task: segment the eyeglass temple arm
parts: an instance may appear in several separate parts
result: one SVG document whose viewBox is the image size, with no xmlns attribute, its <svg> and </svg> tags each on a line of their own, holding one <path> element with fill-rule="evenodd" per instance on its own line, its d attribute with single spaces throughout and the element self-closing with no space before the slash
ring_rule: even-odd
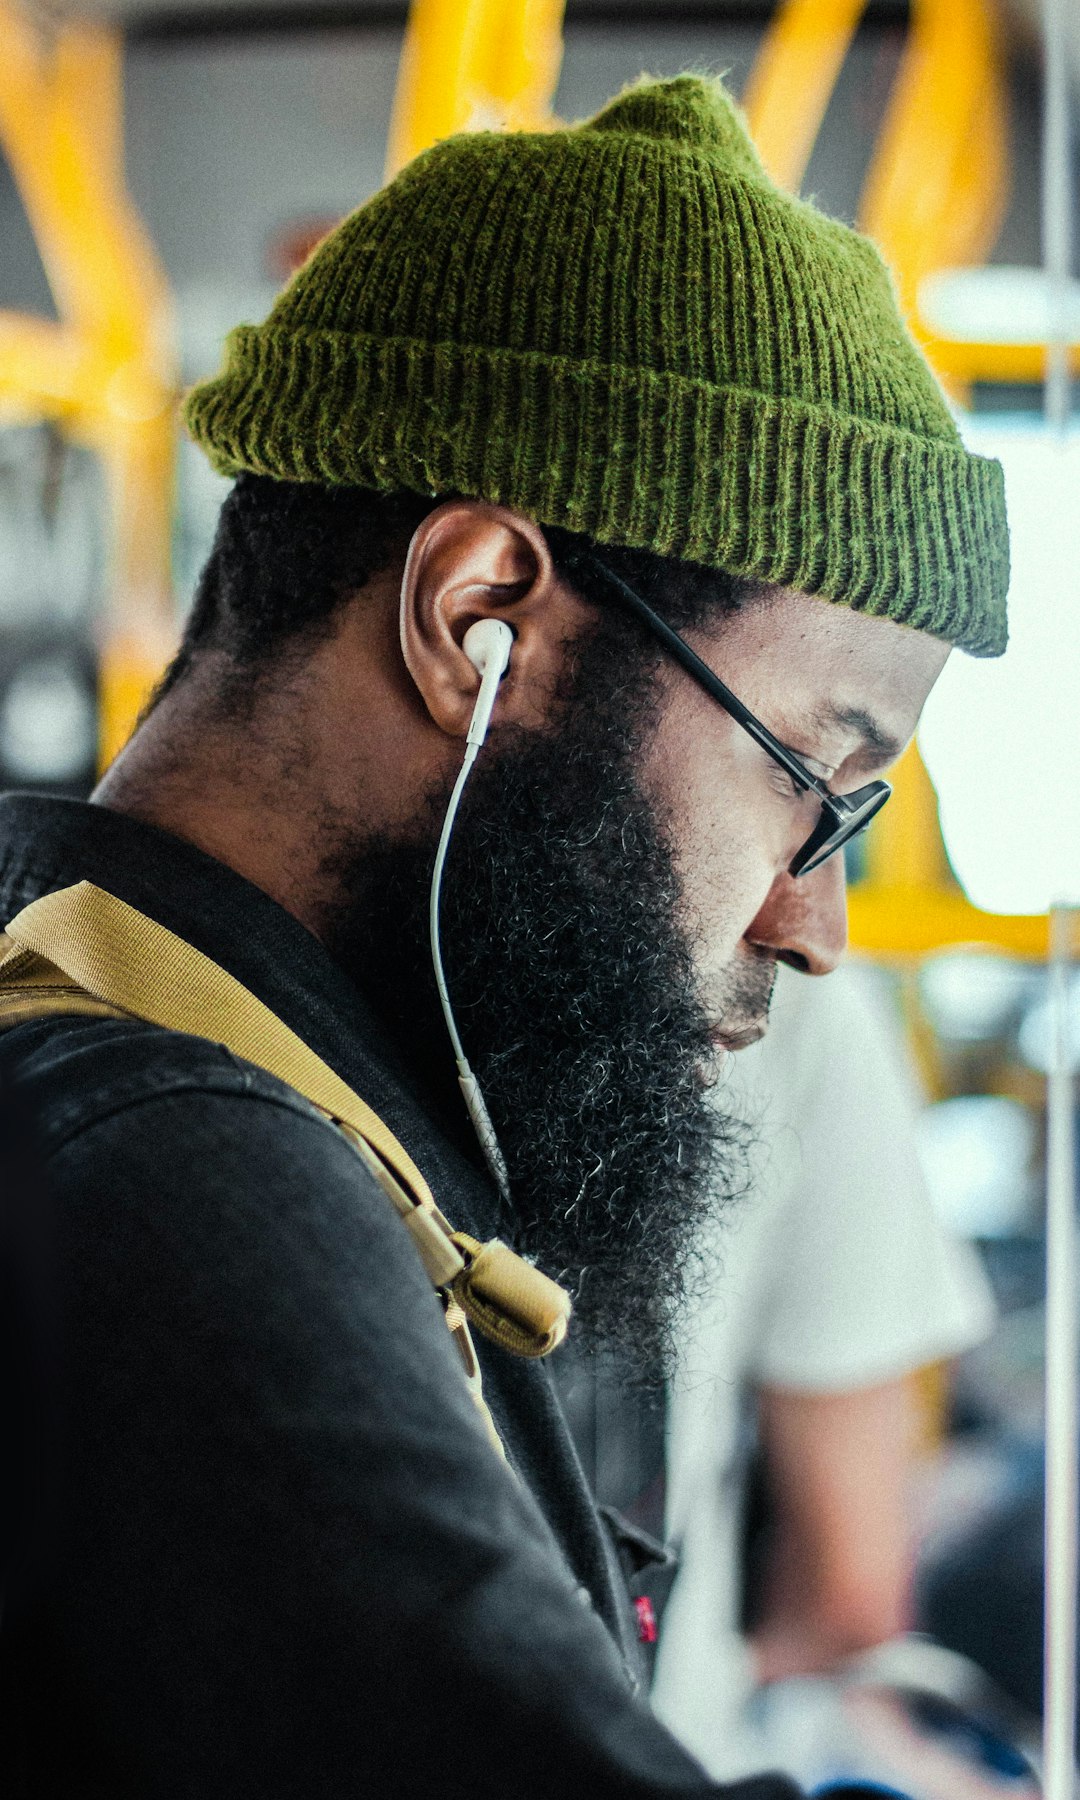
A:
<svg viewBox="0 0 1080 1800">
<path fill-rule="evenodd" d="M 715 673 L 650 605 L 605 564 L 595 557 L 589 561 L 588 568 L 595 569 L 614 596 L 639 617 L 682 666 L 755 740 L 774 759 L 805 789 L 812 791 L 824 802 L 835 803 L 838 798 L 769 732 Z"/>
</svg>

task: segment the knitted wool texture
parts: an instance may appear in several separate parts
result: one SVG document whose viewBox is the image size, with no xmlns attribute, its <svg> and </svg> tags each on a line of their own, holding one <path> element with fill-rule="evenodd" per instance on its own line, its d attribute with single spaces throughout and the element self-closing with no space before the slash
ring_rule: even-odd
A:
<svg viewBox="0 0 1080 1800">
<path fill-rule="evenodd" d="M 733 103 L 719 82 L 688 76 L 635 85 L 584 124 L 543 134 L 457 135 L 430 149 L 333 231 L 281 294 L 264 324 L 232 332 L 221 375 L 196 387 L 187 400 L 187 424 L 219 472 L 483 498 L 609 544 L 635 547 L 792 587 L 921 628 L 984 656 L 1004 650 L 1008 549 L 1001 465 L 967 453 L 936 382 L 901 321 L 887 269 L 870 241 L 781 191 L 767 178 Z"/>
</svg>

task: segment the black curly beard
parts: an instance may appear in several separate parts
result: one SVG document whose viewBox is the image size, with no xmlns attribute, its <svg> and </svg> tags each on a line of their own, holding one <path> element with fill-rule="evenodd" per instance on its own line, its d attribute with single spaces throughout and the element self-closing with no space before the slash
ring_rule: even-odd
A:
<svg viewBox="0 0 1080 1800">
<path fill-rule="evenodd" d="M 624 626 L 600 631 L 584 646 L 556 730 L 499 735 L 484 748 L 469 783 L 451 844 L 443 890 L 442 941 L 447 978 L 466 1051 L 483 1089 L 509 1171 L 511 1199 L 502 1234 L 571 1289 L 578 1342 L 610 1349 L 649 1380 L 670 1369 L 682 1305 L 709 1275 L 702 1224 L 745 1186 L 746 1132 L 716 1104 L 714 1027 L 701 998 L 673 853 L 659 808 L 640 784 L 641 745 L 655 720 L 651 657 L 630 645 Z M 427 942 L 427 898 L 434 848 L 447 801 L 435 796 L 420 833 L 407 843 L 367 841 L 326 860 L 343 900 L 326 932 L 330 948 L 368 994 L 430 1092 L 461 1115 L 453 1059 L 438 1006 Z M 742 1010 L 755 1015 L 766 1008 L 772 969 L 761 968 L 758 994 L 737 996 Z"/>
</svg>

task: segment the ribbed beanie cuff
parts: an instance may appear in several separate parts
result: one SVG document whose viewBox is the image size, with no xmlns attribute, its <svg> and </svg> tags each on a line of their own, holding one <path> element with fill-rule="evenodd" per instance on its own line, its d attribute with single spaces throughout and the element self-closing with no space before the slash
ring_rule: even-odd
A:
<svg viewBox="0 0 1080 1800">
<path fill-rule="evenodd" d="M 232 332 L 222 374 L 192 391 L 187 424 L 220 472 L 484 498 L 605 543 L 640 548 L 806 591 L 931 632 L 984 656 L 1004 649 L 1008 552 L 1001 465 L 968 453 L 920 355 L 904 331 L 881 260 L 865 240 L 768 184 L 726 94 L 713 84 L 688 78 L 634 89 L 587 126 L 542 137 L 459 137 L 437 147 L 336 231 L 284 293 L 265 325 Z M 541 297 L 514 309 L 505 292 L 531 275 Z M 604 221 L 600 246 L 582 244 L 581 217 Z M 661 201 L 651 215 L 632 189 L 634 173 Z M 569 140 L 572 183 L 560 178 Z M 585 208 L 581 191 L 590 176 L 596 193 Z"/>
</svg>

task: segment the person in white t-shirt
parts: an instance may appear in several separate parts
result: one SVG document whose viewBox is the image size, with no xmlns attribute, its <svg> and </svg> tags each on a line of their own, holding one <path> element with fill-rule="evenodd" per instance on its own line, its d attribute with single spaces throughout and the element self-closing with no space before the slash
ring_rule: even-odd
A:
<svg viewBox="0 0 1080 1800">
<path fill-rule="evenodd" d="M 907 1496 L 916 1443 L 913 1371 L 979 1342 L 992 1325 L 993 1306 L 974 1252 L 949 1240 L 936 1220 L 918 1163 L 915 1136 L 918 1095 L 899 1040 L 872 988 L 872 973 L 855 966 L 818 983 L 781 969 L 767 1037 L 735 1059 L 725 1079 L 724 1105 L 738 1097 L 760 1140 L 750 1198 L 718 1227 L 723 1275 L 687 1330 L 683 1368 L 670 1397 L 667 1462 L 667 1532 L 680 1549 L 681 1568 L 664 1616 L 653 1693 L 656 1710 L 715 1776 L 730 1779 L 771 1758 L 748 1704 L 761 1683 L 825 1670 L 905 1629 L 911 1554 Z M 756 1623 L 750 1640 L 741 1637 L 741 1544 L 748 1456 L 747 1410 L 755 1422 L 769 1497 L 769 1538 Z"/>
</svg>

